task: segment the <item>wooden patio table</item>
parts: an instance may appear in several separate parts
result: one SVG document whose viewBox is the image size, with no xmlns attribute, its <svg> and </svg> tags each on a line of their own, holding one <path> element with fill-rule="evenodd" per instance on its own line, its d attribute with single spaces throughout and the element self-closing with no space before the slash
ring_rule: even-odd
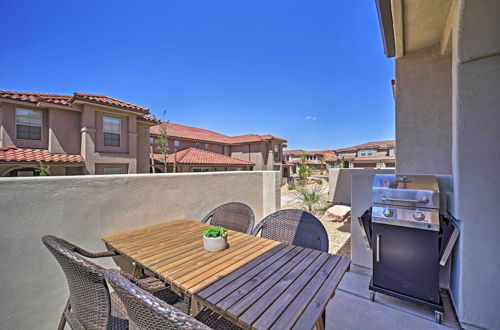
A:
<svg viewBox="0 0 500 330">
<path fill-rule="evenodd" d="M 196 301 L 223 315 L 233 322 L 246 329 L 300 329 L 323 328 L 322 315 L 340 280 L 349 267 L 350 259 L 310 249 L 283 243 L 230 230 L 228 238 L 229 249 L 219 252 L 206 252 L 203 247 L 202 233 L 209 225 L 190 220 L 178 220 L 113 235 L 102 237 L 108 247 L 130 258 L 138 267 L 142 267 L 154 273 L 158 277 L 171 285 L 173 289 L 190 296 Z"/>
</svg>

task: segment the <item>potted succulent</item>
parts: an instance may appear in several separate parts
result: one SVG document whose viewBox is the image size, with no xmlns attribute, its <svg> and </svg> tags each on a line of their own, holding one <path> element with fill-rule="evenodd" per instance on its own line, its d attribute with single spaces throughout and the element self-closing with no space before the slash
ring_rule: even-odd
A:
<svg viewBox="0 0 500 330">
<path fill-rule="evenodd" d="M 227 241 L 228 231 L 226 228 L 219 226 L 215 226 L 205 230 L 203 234 L 203 242 L 205 250 L 212 252 L 221 251 L 225 249 L 227 245 Z"/>
</svg>

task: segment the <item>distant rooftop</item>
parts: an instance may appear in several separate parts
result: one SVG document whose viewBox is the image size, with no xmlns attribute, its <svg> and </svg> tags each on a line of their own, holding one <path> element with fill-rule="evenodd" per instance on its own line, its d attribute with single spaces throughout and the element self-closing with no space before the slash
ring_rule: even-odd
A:
<svg viewBox="0 0 500 330">
<path fill-rule="evenodd" d="M 174 160 L 177 164 L 204 165 L 233 165 L 252 166 L 256 164 L 250 161 L 242 160 L 216 153 L 191 147 L 178 152 L 177 152 L 176 156 L 174 153 L 168 155 L 167 159 L 167 163 L 174 163 Z M 160 154 L 154 154 L 154 159 L 158 161 L 162 161 L 164 155 Z"/>
<path fill-rule="evenodd" d="M 167 125 L 168 137 L 190 140 L 226 144 L 241 144 L 255 142 L 263 142 L 275 140 L 282 142 L 286 142 L 286 140 L 272 135 L 267 135 L 249 134 L 237 136 L 229 136 L 205 129 L 194 127 L 171 123 L 162 123 L 161 125 Z M 150 131 L 153 135 L 158 133 L 160 129 L 160 125 L 151 127 Z"/>
<path fill-rule="evenodd" d="M 107 105 L 140 112 L 145 114 L 149 113 L 149 109 L 111 97 L 97 94 L 79 93 L 75 93 L 71 95 L 50 94 L 7 91 L 0 91 L 0 98 L 8 99 L 33 103 L 36 104 L 40 102 L 52 103 L 55 104 L 69 106 L 74 102 L 79 100 L 92 103 Z"/>
</svg>

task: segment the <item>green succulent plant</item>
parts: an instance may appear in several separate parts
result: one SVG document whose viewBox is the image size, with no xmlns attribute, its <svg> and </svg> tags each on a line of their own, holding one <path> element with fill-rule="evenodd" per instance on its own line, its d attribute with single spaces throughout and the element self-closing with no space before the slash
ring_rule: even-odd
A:
<svg viewBox="0 0 500 330">
<path fill-rule="evenodd" d="M 215 227 L 211 227 L 205 230 L 203 233 L 205 237 L 222 237 L 227 240 L 228 232 L 229 231 L 225 228 L 220 226 L 213 226 Z"/>
</svg>

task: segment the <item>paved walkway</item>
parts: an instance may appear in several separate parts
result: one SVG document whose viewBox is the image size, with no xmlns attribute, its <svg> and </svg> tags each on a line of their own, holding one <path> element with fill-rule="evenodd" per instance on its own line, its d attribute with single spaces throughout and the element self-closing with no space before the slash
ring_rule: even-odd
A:
<svg viewBox="0 0 500 330">
<path fill-rule="evenodd" d="M 432 309 L 404 301 L 378 293 L 376 295 L 375 302 L 369 301 L 369 292 L 368 288 L 370 277 L 353 272 L 348 272 L 344 276 L 339 285 L 334 296 L 328 305 L 326 311 L 326 318 L 325 329 L 328 330 L 340 329 L 345 330 L 372 329 L 389 330 L 412 329 L 459 329 L 460 327 L 450 303 L 449 298 L 445 293 L 442 296 L 445 308 L 444 316 L 442 324 L 437 324 L 434 320 L 434 313 Z"/>
</svg>

